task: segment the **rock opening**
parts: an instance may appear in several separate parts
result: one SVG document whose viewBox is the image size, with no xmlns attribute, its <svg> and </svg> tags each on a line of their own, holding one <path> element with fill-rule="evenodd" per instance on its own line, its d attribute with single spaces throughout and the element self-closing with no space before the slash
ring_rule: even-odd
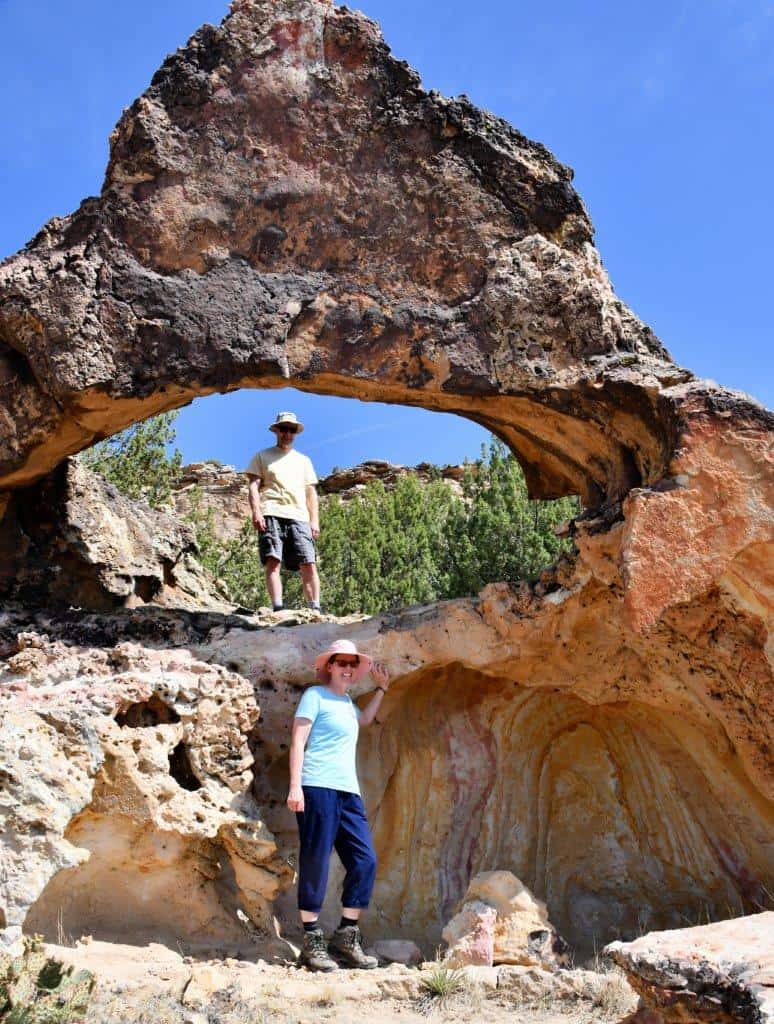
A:
<svg viewBox="0 0 774 1024">
<path fill-rule="evenodd" d="M 181 740 L 169 754 L 169 766 L 170 774 L 182 788 L 192 792 L 201 789 L 201 783 L 194 773 L 185 744 Z"/>
<path fill-rule="evenodd" d="M 134 703 L 116 715 L 114 721 L 120 726 L 131 728 L 146 728 L 162 724 L 175 723 L 180 721 L 180 717 L 173 707 L 164 702 L 157 694 L 153 694 L 148 700 Z"/>
</svg>

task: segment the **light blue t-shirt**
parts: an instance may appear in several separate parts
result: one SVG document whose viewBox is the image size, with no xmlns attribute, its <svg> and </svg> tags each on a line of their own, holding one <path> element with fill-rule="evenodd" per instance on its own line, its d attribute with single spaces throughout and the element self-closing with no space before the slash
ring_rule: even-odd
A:
<svg viewBox="0 0 774 1024">
<path fill-rule="evenodd" d="M 302 785 L 323 787 L 361 795 L 356 772 L 356 746 L 358 737 L 360 712 L 348 694 L 337 696 L 322 686 L 312 686 L 303 693 L 294 717 L 311 720 L 312 726 L 305 750 L 302 772 Z"/>
</svg>

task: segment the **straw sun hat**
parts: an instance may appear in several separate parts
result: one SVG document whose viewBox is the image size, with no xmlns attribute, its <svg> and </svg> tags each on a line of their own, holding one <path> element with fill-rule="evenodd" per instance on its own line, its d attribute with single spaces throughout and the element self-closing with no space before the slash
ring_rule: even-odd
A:
<svg viewBox="0 0 774 1024">
<path fill-rule="evenodd" d="M 344 655 L 355 656 L 359 657 L 359 663 L 353 674 L 353 682 L 359 682 L 370 670 L 373 662 L 369 656 L 359 651 L 351 640 L 341 639 L 331 643 L 327 649 L 315 658 L 315 667 L 317 679 L 323 683 L 327 683 L 329 679 L 327 668 L 328 661 L 335 655 Z"/>
</svg>

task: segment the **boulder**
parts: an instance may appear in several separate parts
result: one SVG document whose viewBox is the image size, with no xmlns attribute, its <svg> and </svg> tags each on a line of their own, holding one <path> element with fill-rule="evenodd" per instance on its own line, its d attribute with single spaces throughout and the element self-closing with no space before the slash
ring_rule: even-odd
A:
<svg viewBox="0 0 774 1024">
<path fill-rule="evenodd" d="M 0 519 L 0 599 L 30 606 L 57 608 L 76 607 L 102 611 L 151 603 L 172 607 L 226 612 L 234 608 L 219 592 L 197 558 L 198 551 L 193 527 L 167 511 L 150 507 L 146 502 L 129 498 L 76 460 L 68 460 L 46 479 L 11 496 Z"/>
<path fill-rule="evenodd" d="M 444 962 L 452 967 L 481 966 L 492 967 L 494 962 L 494 936 L 496 917 L 496 910 L 481 901 L 473 900 L 464 903 L 461 909 L 448 923 L 443 930 L 442 937 L 449 947 L 444 955 Z"/>
<path fill-rule="evenodd" d="M 455 964 L 474 963 L 512 964 L 555 968 L 567 962 L 563 954 L 567 947 L 549 921 L 545 904 L 536 898 L 518 878 L 508 871 L 488 871 L 471 878 L 460 912 L 445 927 L 442 934 L 449 947 L 446 958 Z M 494 910 L 494 918 L 484 909 Z M 489 955 L 489 960 L 478 958 Z M 491 951 L 488 943 L 491 935 Z"/>
<path fill-rule="evenodd" d="M 417 945 L 409 940 L 397 939 L 381 939 L 374 944 L 374 953 L 380 960 L 388 962 L 415 966 L 423 962 L 422 952 Z"/>
</svg>

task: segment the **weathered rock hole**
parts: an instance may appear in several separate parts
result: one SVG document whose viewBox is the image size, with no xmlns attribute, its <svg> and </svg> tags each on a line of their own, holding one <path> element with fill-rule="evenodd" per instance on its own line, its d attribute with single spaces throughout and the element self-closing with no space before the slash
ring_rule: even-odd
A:
<svg viewBox="0 0 774 1024">
<path fill-rule="evenodd" d="M 162 586 L 161 580 L 156 577 L 150 576 L 136 576 L 134 579 L 134 595 L 146 603 L 153 601 L 160 591 Z"/>
<path fill-rule="evenodd" d="M 176 711 L 162 700 L 157 694 L 153 694 L 147 701 L 134 703 L 124 711 L 118 713 L 115 717 L 115 721 L 119 726 L 133 728 L 144 728 L 164 724 L 176 723 L 180 721 L 180 717 Z"/>
<path fill-rule="evenodd" d="M 194 792 L 201 789 L 201 783 L 194 773 L 186 746 L 181 740 L 169 754 L 170 774 L 183 789 Z"/>
</svg>

